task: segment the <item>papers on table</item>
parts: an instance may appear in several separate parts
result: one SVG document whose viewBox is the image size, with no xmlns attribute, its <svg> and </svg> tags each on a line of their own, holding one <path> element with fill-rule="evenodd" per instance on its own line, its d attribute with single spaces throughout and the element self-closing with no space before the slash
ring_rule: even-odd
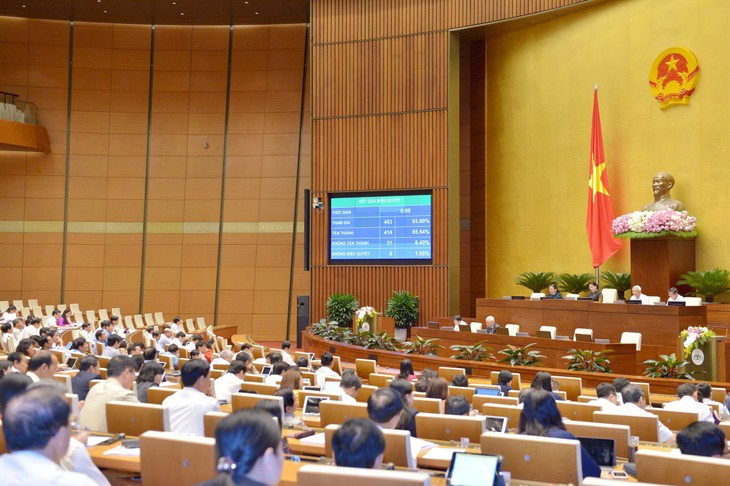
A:
<svg viewBox="0 0 730 486">
<path fill-rule="evenodd" d="M 465 450 L 463 449 L 437 447 L 429 450 L 423 457 L 427 459 L 438 460 L 450 461 L 453 454 L 457 452 L 462 452 Z"/>
<path fill-rule="evenodd" d="M 314 445 L 318 445 L 325 446 L 325 433 L 318 433 L 316 434 L 303 438 L 299 441 L 303 444 Z"/>
<path fill-rule="evenodd" d="M 128 449 L 121 445 L 120 446 L 113 448 L 103 452 L 103 455 L 114 455 L 134 457 L 139 457 L 141 449 L 139 448 L 132 448 Z"/>
<path fill-rule="evenodd" d="M 86 441 L 86 446 L 88 447 L 92 447 L 97 445 L 109 439 L 109 437 L 107 436 L 89 436 Z"/>
<path fill-rule="evenodd" d="M 410 440 L 411 449 L 414 455 L 414 457 L 422 450 L 435 447 L 437 446 L 437 444 L 421 439 L 415 437 L 411 437 Z"/>
</svg>

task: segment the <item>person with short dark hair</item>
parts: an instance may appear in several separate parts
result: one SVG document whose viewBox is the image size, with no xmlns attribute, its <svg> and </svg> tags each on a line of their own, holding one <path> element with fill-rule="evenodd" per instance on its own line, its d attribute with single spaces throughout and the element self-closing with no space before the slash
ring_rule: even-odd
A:
<svg viewBox="0 0 730 486">
<path fill-rule="evenodd" d="M 86 475 L 64 470 L 59 464 L 66 454 L 69 448 L 71 432 L 69 421 L 70 407 L 62 394 L 51 392 L 46 389 L 34 389 L 21 394 L 11 399 L 3 414 L 3 431 L 5 435 L 7 448 L 11 453 L 0 456 L 0 469 L 3 473 L 3 484 L 11 486 L 50 484 L 60 484 L 82 486 L 93 486 L 99 484 Z"/>
<path fill-rule="evenodd" d="M 102 356 L 112 358 L 121 354 L 120 348 L 121 344 L 124 340 L 121 336 L 114 334 L 107 339 L 106 345 L 102 353 Z"/>
<path fill-rule="evenodd" d="M 451 386 L 462 387 L 468 387 L 469 385 L 468 377 L 464 374 L 456 374 L 452 379 Z"/>
<path fill-rule="evenodd" d="M 630 415 L 655 417 L 657 416 L 645 410 L 646 402 L 643 391 L 638 385 L 630 385 L 624 387 L 622 393 L 624 405 L 623 413 Z M 668 427 L 659 420 L 658 440 L 662 443 L 675 443 L 675 436 Z"/>
<path fill-rule="evenodd" d="M 58 309 L 54 309 L 51 314 L 46 321 L 45 326 L 49 328 L 56 327 L 59 319 L 61 315 L 61 311 Z M 39 323 L 40 325 L 40 321 L 39 319 Z"/>
<path fill-rule="evenodd" d="M 449 397 L 448 397 L 445 403 L 445 414 L 448 415 L 466 416 L 470 415 L 471 410 L 471 406 L 465 396 L 461 395 L 454 395 Z"/>
<path fill-rule="evenodd" d="M 209 395 L 211 390 L 210 366 L 205 360 L 193 359 L 183 365 L 181 371 L 181 378 L 184 388 L 164 399 L 162 405 L 169 409 L 170 425 L 170 432 L 187 433 L 204 437 L 204 430 L 203 417 L 205 413 L 213 411 L 220 411 L 217 399 Z"/>
<path fill-rule="evenodd" d="M 589 291 L 586 297 L 592 300 L 598 302 L 601 296 L 601 293 L 597 282 L 593 281 L 592 281 L 588 283 L 588 289 Z"/>
<path fill-rule="evenodd" d="M 80 337 L 73 340 L 71 346 L 71 353 L 77 355 L 90 355 L 90 350 L 89 343 L 84 337 Z"/>
<path fill-rule="evenodd" d="M 94 431 L 107 432 L 106 413 L 106 404 L 111 401 L 140 402 L 132 389 L 135 378 L 135 363 L 133 359 L 127 356 L 120 355 L 111 359 L 107 367 L 107 374 L 108 378 L 90 389 L 80 416 L 80 425 Z"/>
<path fill-rule="evenodd" d="M 398 423 L 404 403 L 399 392 L 391 388 L 381 388 L 374 391 L 369 398 L 367 403 L 368 417 L 383 428 L 388 429 L 394 429 Z"/>
<path fill-rule="evenodd" d="M 356 399 L 359 391 L 362 386 L 362 382 L 355 372 L 345 372 L 340 382 L 340 400 L 344 403 L 357 403 Z"/>
<path fill-rule="evenodd" d="M 16 351 L 30 358 L 34 355 L 39 347 L 37 343 L 33 339 L 29 338 L 25 338 L 20 340 L 16 346 Z"/>
<path fill-rule="evenodd" d="M 13 373 L 4 377 L 0 382 L 0 417 L 5 413 L 5 409 L 12 398 L 26 390 L 33 382 L 27 375 L 18 373 Z"/>
<path fill-rule="evenodd" d="M 698 414 L 698 420 L 714 423 L 713 413 L 709 406 L 698 401 L 699 396 L 697 386 L 691 383 L 683 383 L 678 386 L 677 393 L 679 400 L 669 402 L 664 405 L 665 410 L 676 411 L 684 411 Z"/>
<path fill-rule="evenodd" d="M 622 392 L 624 388 L 630 385 L 630 381 L 624 377 L 618 377 L 613 380 L 613 385 L 616 391 L 618 399 L 619 405 L 623 405 L 624 403 L 622 397 Z"/>
<path fill-rule="evenodd" d="M 726 437 L 724 432 L 717 425 L 702 421 L 698 421 L 692 423 L 677 434 L 676 442 L 682 454 L 710 457 L 722 457 L 726 452 Z"/>
<path fill-rule="evenodd" d="M 561 292 L 560 292 L 556 283 L 551 283 L 548 288 L 548 294 L 544 297 L 547 299 L 552 299 L 559 300 L 563 298 Z"/>
<path fill-rule="evenodd" d="M 228 367 L 227 373 L 214 381 L 214 389 L 216 398 L 221 402 L 230 403 L 232 393 L 236 393 L 240 392 L 241 387 L 246 375 L 246 365 L 241 361 L 233 360 Z"/>
<path fill-rule="evenodd" d="M 181 326 L 182 328 L 182 320 L 179 316 L 175 316 L 172 321 L 172 323 L 170 327 L 172 331 L 176 336 L 182 331 Z M 184 337 L 184 332 L 183 335 Z"/>
<path fill-rule="evenodd" d="M 679 294 L 678 288 L 674 287 L 670 287 L 668 290 L 668 297 L 667 302 L 671 301 L 674 302 L 685 302 L 685 298 Z"/>
<path fill-rule="evenodd" d="M 145 348 L 144 343 L 138 342 L 134 342 L 136 343 L 131 343 L 128 347 L 128 355 L 130 356 L 134 356 L 138 355 L 142 356 Z"/>
<path fill-rule="evenodd" d="M 16 351 L 8 355 L 8 361 L 12 362 L 12 367 L 9 373 L 20 373 L 25 374 L 27 370 L 28 360 L 26 356 L 21 353 Z"/>
<path fill-rule="evenodd" d="M 83 322 L 81 325 L 79 332 L 79 336 L 89 341 L 91 337 L 89 334 L 89 331 L 91 327 L 91 324 L 87 322 Z"/>
<path fill-rule="evenodd" d="M 165 373 L 165 367 L 160 363 L 152 361 L 153 362 L 144 363 L 136 379 L 138 400 L 142 403 L 148 403 L 148 392 L 150 388 L 158 387 L 162 381 Z"/>
<path fill-rule="evenodd" d="M 362 418 L 346 420 L 332 436 L 332 447 L 336 466 L 372 469 L 380 469 L 382 465 L 383 455 L 385 448 L 385 439 L 382 431 L 370 420 Z"/>
<path fill-rule="evenodd" d="M 411 359 L 403 359 L 400 363 L 399 373 L 397 376 L 397 378 L 409 380 L 409 381 L 415 379 L 416 377 L 412 363 Z"/>
<path fill-rule="evenodd" d="M 58 360 L 55 355 L 48 351 L 39 351 L 31 357 L 28 363 L 28 371 L 25 373 L 31 378 L 33 382 L 37 382 L 43 379 L 52 379 L 58 365 Z"/>
<path fill-rule="evenodd" d="M 297 366 L 301 369 L 308 369 L 309 367 L 309 360 L 304 356 L 298 356 L 296 360 L 296 366 Z"/>
<path fill-rule="evenodd" d="M 730 419 L 730 414 L 725 404 L 714 400 L 712 400 L 712 386 L 704 381 L 697 384 L 698 397 L 698 401 L 706 405 L 710 406 L 713 412 L 713 416 L 715 417 L 715 423 Z M 715 415 L 714 408 L 717 407 L 718 412 Z"/>
<path fill-rule="evenodd" d="M 280 383 L 282 379 L 284 373 L 289 369 L 289 365 L 282 361 L 278 361 L 272 365 L 271 373 L 265 378 L 265 383 L 268 384 L 276 385 Z"/>
<path fill-rule="evenodd" d="M 143 355 L 145 362 L 153 361 L 157 361 L 158 360 L 158 356 L 159 354 L 157 350 L 154 346 L 149 346 L 144 349 Z"/>
<path fill-rule="evenodd" d="M 519 433 L 527 435 L 576 440 L 575 436 L 566 430 L 561 415 L 554 398 L 549 391 L 539 388 L 534 388 L 526 394 L 519 422 Z M 583 477 L 600 477 L 601 469 L 581 445 L 581 458 Z"/>
<path fill-rule="evenodd" d="M 501 370 L 498 375 L 498 384 L 500 388 L 500 395 L 504 396 L 508 396 L 508 392 L 512 389 L 511 385 L 513 380 L 513 374 L 508 370 Z"/>
<path fill-rule="evenodd" d="M 273 395 L 282 397 L 284 408 L 284 415 L 282 418 L 283 426 L 288 428 L 305 425 L 303 421 L 296 417 L 296 397 L 293 389 L 289 388 L 283 388 L 283 387 L 276 391 L 275 391 Z"/>
<path fill-rule="evenodd" d="M 620 413 L 617 394 L 613 385 L 609 383 L 600 383 L 596 388 L 597 399 L 589 402 L 589 404 L 600 406 L 602 412 L 616 413 Z"/>
<path fill-rule="evenodd" d="M 321 356 L 321 365 L 319 369 L 315 372 L 315 385 L 322 387 L 325 385 L 326 379 L 324 378 L 329 377 L 340 378 L 340 376 L 337 372 L 332 369 L 334 358 L 332 354 L 328 352 L 324 352 Z"/>
<path fill-rule="evenodd" d="M 296 362 L 295 361 L 289 352 L 292 346 L 290 341 L 286 340 L 281 343 L 281 355 L 284 362 L 291 366 L 295 366 Z"/>
<path fill-rule="evenodd" d="M 79 362 L 79 371 L 75 376 L 71 378 L 72 388 L 73 393 L 78 395 L 78 399 L 81 401 L 86 399 L 90 389 L 90 380 L 103 379 L 99 373 L 99 364 L 98 359 L 94 356 L 84 356 Z"/>
</svg>

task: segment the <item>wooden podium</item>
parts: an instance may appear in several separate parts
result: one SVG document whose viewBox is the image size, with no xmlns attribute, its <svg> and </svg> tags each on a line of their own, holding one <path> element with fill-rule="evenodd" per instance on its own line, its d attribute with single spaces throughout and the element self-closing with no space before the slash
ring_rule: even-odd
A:
<svg viewBox="0 0 730 486">
<path fill-rule="evenodd" d="M 648 239 L 631 239 L 631 275 L 632 285 L 640 285 L 644 295 L 660 296 L 664 301 L 667 297 L 667 290 L 675 285 L 680 275 L 686 272 L 695 270 L 695 238 L 670 237 L 650 238 Z M 692 290 L 688 286 L 677 287 L 682 295 Z"/>
</svg>

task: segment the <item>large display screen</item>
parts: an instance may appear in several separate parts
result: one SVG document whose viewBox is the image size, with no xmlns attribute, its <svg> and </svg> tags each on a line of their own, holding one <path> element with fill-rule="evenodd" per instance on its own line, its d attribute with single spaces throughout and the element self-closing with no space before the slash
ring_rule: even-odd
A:
<svg viewBox="0 0 730 486">
<path fill-rule="evenodd" d="M 402 191 L 396 192 L 349 193 L 330 194 L 329 204 L 330 212 L 330 264 L 430 264 L 432 260 L 432 191 Z"/>
</svg>

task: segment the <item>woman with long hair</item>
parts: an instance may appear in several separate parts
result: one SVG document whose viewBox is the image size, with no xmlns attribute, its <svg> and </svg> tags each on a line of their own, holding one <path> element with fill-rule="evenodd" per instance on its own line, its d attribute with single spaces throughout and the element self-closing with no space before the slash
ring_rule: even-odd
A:
<svg viewBox="0 0 730 486">
<path fill-rule="evenodd" d="M 70 325 L 70 315 L 71 311 L 70 308 L 66 308 L 58 319 L 56 325 L 60 327 L 64 327 Z"/>
<path fill-rule="evenodd" d="M 541 371 L 536 374 L 531 384 L 531 388 L 543 390 L 549 392 L 555 400 L 563 400 L 558 394 L 553 391 L 552 382 L 552 378 L 550 373 Z"/>
<path fill-rule="evenodd" d="M 519 424 L 519 433 L 527 435 L 576 440 L 575 436 L 566 430 L 559 410 L 551 392 L 533 387 L 525 396 Z M 581 458 L 583 477 L 600 477 L 601 469 L 581 445 Z"/>
<path fill-rule="evenodd" d="M 144 403 L 148 403 L 148 397 L 147 393 L 150 387 L 159 387 L 165 372 L 164 366 L 160 363 L 150 361 L 143 365 L 136 380 L 137 386 L 137 395 L 140 402 Z"/>
<path fill-rule="evenodd" d="M 426 368 L 421 372 L 420 378 L 416 381 L 415 386 L 415 390 L 418 392 L 426 392 L 426 390 L 430 381 L 438 376 L 436 372 L 430 369 Z"/>
</svg>

